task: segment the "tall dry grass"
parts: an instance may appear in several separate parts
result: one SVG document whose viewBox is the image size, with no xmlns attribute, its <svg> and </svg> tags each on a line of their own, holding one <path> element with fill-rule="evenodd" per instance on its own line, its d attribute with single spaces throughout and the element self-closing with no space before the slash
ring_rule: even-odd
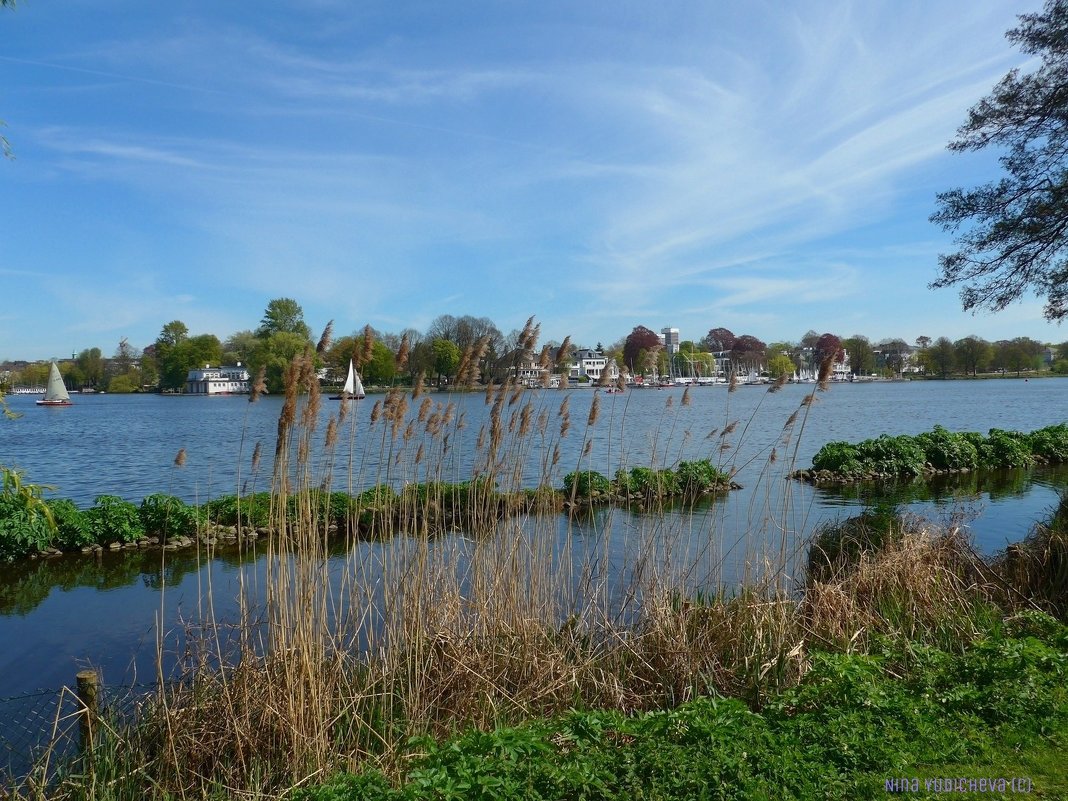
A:
<svg viewBox="0 0 1068 801">
<path fill-rule="evenodd" d="M 134 729 L 112 733 L 113 748 L 88 780 L 72 778 L 59 789 L 70 797 L 90 797 L 86 788 L 106 783 L 115 797 L 266 797 L 370 763 L 399 776 L 412 735 L 442 735 L 466 726 L 488 727 L 580 707 L 635 711 L 669 706 L 709 691 L 746 698 L 754 704 L 800 679 L 812 646 L 856 649 L 874 635 L 967 640 L 978 632 L 977 619 L 1005 599 L 960 536 L 909 523 L 874 549 L 859 548 L 852 559 L 830 560 L 799 589 L 794 568 L 804 542 L 782 522 L 792 495 L 754 492 L 749 535 L 725 543 L 713 515 L 699 509 L 670 510 L 650 500 L 638 516 L 614 507 L 560 515 L 557 496 L 545 490 L 537 503 L 510 509 L 502 494 L 532 488 L 528 465 L 537 464 L 536 486 L 553 488 L 567 470 L 629 468 L 634 458 L 625 446 L 628 400 L 594 405 L 585 420 L 572 421 L 568 392 L 526 391 L 509 383 L 485 388 L 486 419 L 473 439 L 461 435 L 469 424 L 453 403 L 396 388 L 374 401 L 341 401 L 320 439 L 321 401 L 311 349 L 290 365 L 278 430 L 273 482 L 273 532 L 266 544 L 266 594 L 263 609 L 244 606 L 237 636 L 222 636 L 208 597 L 202 638 L 192 644 L 182 681 L 164 687 Z M 389 485 L 400 493 L 401 514 L 372 517 L 372 542 L 355 538 L 356 520 L 343 527 L 344 557 L 332 556 L 330 522 L 316 498 L 338 484 L 348 492 Z M 786 480 L 798 440 L 816 395 L 809 395 L 786 422 L 776 445 L 761 451 L 760 481 Z M 732 420 L 728 393 L 723 425 L 705 437 L 723 468 L 735 470 L 734 447 L 752 422 Z M 675 412 L 654 431 L 645 462 L 664 467 L 678 459 Z M 746 565 L 744 589 L 725 588 L 721 571 L 728 556 Z M 608 427 L 607 455 L 594 456 L 587 446 L 596 427 Z M 563 464 L 561 445 L 568 436 L 581 438 L 574 464 Z M 464 374 L 472 378 L 483 344 L 476 342 L 464 357 Z M 360 433 L 355 404 L 372 404 L 369 434 Z M 348 474 L 338 479 L 330 467 L 339 448 L 348 453 Z M 537 329 L 530 320 L 522 336 L 527 350 L 536 352 Z M 475 464 L 472 475 L 457 475 L 455 464 Z M 468 481 L 458 507 L 456 482 Z M 360 355 L 372 348 L 367 331 Z"/>
</svg>

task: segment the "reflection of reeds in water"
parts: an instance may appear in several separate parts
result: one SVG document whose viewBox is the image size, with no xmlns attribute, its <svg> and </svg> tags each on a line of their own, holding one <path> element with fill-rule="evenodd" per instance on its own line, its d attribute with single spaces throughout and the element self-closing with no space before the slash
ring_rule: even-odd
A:
<svg viewBox="0 0 1068 801">
<path fill-rule="evenodd" d="M 266 545 L 266 609 L 261 620 L 250 613 L 229 652 L 216 625 L 197 647 L 212 658 L 193 658 L 189 675 L 125 745 L 147 786 L 197 796 L 226 787 L 227 791 L 270 794 L 335 770 L 373 763 L 396 772 L 410 735 L 485 727 L 580 706 L 631 710 L 659 708 L 713 689 L 759 702 L 804 672 L 808 642 L 855 647 L 864 633 L 912 625 L 911 633 L 935 618 L 916 616 L 889 620 L 888 602 L 909 596 L 907 564 L 925 558 L 942 593 L 925 595 L 924 607 L 936 618 L 941 608 L 967 613 L 976 582 L 942 580 L 948 575 L 971 577 L 959 551 L 914 532 L 895 540 L 884 569 L 876 553 L 811 582 L 802 597 L 792 593 L 788 569 L 800 543 L 784 522 L 785 506 L 775 511 L 771 494 L 753 493 L 748 532 L 725 542 L 715 513 L 691 503 L 671 509 L 654 491 L 634 501 L 636 514 L 612 505 L 591 509 L 574 504 L 568 515 L 556 515 L 563 472 L 597 469 L 590 446 L 596 434 L 607 445 L 603 470 L 668 467 L 679 459 L 670 430 L 692 406 L 688 389 L 681 403 L 665 409 L 641 461 L 633 460 L 625 446 L 629 394 L 604 401 L 595 394 L 579 446 L 563 447 L 572 434 L 571 395 L 521 391 L 509 382 L 485 389 L 487 413 L 477 437 L 464 437 L 467 420 L 451 402 L 394 389 L 374 402 L 366 432 L 345 400 L 330 422 L 324 446 L 330 453 L 346 436 L 351 454 L 343 489 L 362 503 L 348 507 L 336 536 L 348 538 L 344 558 L 330 558 L 334 515 L 327 511 L 335 478 L 314 453 L 321 401 L 310 351 L 295 359 L 287 371 L 273 473 L 272 534 Z M 811 401 L 803 402 L 763 453 L 759 482 L 784 481 L 796 457 L 797 420 L 808 416 Z M 732 437 L 744 438 L 751 423 L 728 420 L 705 441 L 717 462 L 732 472 Z M 724 559 L 746 564 L 747 587 L 724 587 Z M 538 330 L 529 320 L 521 342 L 533 354 Z M 780 513 L 778 538 L 767 537 L 774 511 Z M 482 347 L 476 343 L 468 357 L 469 376 Z M 458 464 L 476 466 L 471 475 L 457 475 Z M 533 483 L 524 465 L 538 465 Z"/>
</svg>

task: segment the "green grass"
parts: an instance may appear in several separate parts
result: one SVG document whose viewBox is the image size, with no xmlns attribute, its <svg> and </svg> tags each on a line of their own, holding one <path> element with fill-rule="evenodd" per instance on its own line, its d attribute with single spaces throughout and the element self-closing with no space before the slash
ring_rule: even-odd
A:
<svg viewBox="0 0 1068 801">
<path fill-rule="evenodd" d="M 915 778 L 921 791 L 908 797 L 945 797 L 923 789 L 928 778 L 1029 778 L 1036 798 L 1068 798 L 1068 628 L 1046 615 L 1024 614 L 961 653 L 887 641 L 869 655 L 813 653 L 811 669 L 798 687 L 785 691 L 756 713 L 737 700 L 703 696 L 671 710 L 627 716 L 617 712 L 579 711 L 558 718 L 490 731 L 469 731 L 442 742 L 426 738 L 412 740 L 403 782 L 395 786 L 377 771 L 338 777 L 326 785 L 296 793 L 304 801 L 356 801 L 360 799 L 761 799 L 874 798 L 887 796 L 886 780 Z M 1009 797 L 987 792 L 982 797 Z"/>
</svg>

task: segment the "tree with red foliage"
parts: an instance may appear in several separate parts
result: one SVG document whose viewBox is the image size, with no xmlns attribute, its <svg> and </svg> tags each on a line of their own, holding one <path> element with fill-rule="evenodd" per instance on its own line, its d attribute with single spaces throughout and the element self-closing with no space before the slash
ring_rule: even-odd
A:
<svg viewBox="0 0 1068 801">
<path fill-rule="evenodd" d="M 635 327 L 625 340 L 623 351 L 623 358 L 625 364 L 633 374 L 641 374 L 643 366 L 639 357 L 642 351 L 649 353 L 654 352 L 662 346 L 659 336 L 651 330 L 641 325 Z"/>
<path fill-rule="evenodd" d="M 817 365 L 821 365 L 827 358 L 833 358 L 839 361 L 844 360 L 844 352 L 840 338 L 837 336 L 829 333 L 825 333 L 817 340 L 814 350 L 814 360 Z"/>
<path fill-rule="evenodd" d="M 721 327 L 710 329 L 703 342 L 703 343 L 709 351 L 718 352 L 731 350 L 732 349 L 736 339 L 735 335 L 728 329 Z"/>
<path fill-rule="evenodd" d="M 751 335 L 746 334 L 735 338 L 731 348 L 731 356 L 733 364 L 736 365 L 736 373 L 739 369 L 754 370 L 763 362 L 766 351 L 766 343 Z"/>
</svg>

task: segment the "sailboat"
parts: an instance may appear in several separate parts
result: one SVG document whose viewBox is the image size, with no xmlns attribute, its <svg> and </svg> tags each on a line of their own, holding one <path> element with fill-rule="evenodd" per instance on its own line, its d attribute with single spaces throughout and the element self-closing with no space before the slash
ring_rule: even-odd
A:
<svg viewBox="0 0 1068 801">
<path fill-rule="evenodd" d="M 329 397 L 332 400 L 361 399 L 365 397 L 365 391 L 360 378 L 354 367 L 352 360 L 350 359 L 346 381 L 341 394 Z"/>
<path fill-rule="evenodd" d="M 36 401 L 36 405 L 49 406 L 69 406 L 73 405 L 70 398 L 57 364 L 54 360 L 51 364 L 50 369 L 47 387 L 44 398 Z"/>
</svg>

